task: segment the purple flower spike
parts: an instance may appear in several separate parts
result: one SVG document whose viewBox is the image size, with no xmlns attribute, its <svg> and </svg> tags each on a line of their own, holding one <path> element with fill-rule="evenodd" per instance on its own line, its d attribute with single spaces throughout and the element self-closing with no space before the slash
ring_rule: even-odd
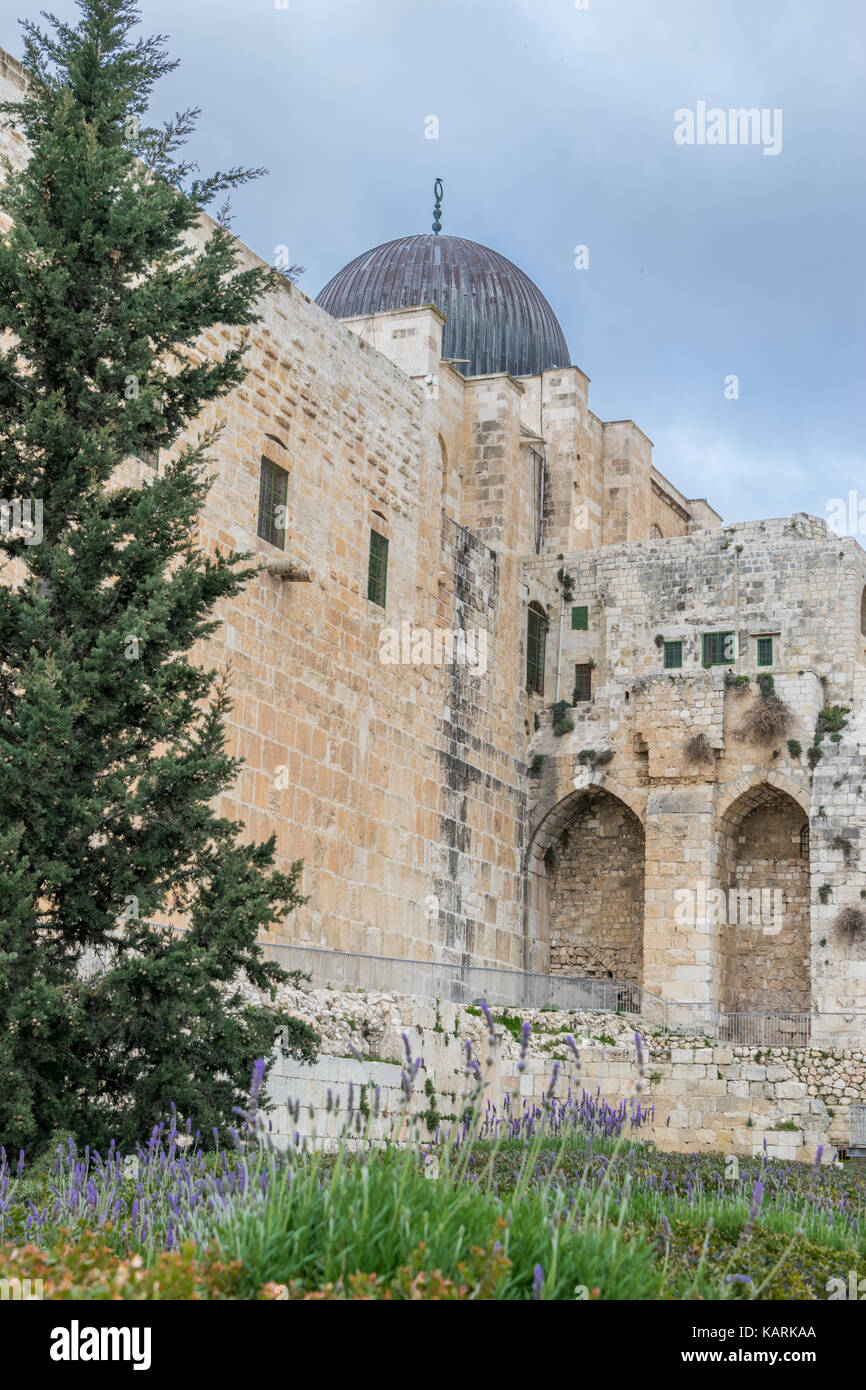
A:
<svg viewBox="0 0 866 1390">
<path fill-rule="evenodd" d="M 533 1299 L 537 1301 L 541 1301 L 543 1294 L 544 1276 L 544 1272 L 541 1264 L 536 1264 L 534 1269 L 533 1284 Z"/>
<path fill-rule="evenodd" d="M 264 1080 L 266 1069 L 266 1064 L 263 1058 L 255 1060 L 250 1088 L 250 1097 L 253 1102 L 256 1102 Z"/>
</svg>

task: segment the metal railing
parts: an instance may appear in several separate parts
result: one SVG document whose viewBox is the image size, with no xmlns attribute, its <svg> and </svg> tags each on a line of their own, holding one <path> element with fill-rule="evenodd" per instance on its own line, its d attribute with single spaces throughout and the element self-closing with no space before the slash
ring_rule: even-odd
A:
<svg viewBox="0 0 866 1390">
<path fill-rule="evenodd" d="M 639 1014 L 652 1012 L 653 1001 L 660 1021 L 665 1004 L 635 984 L 604 979 L 552 975 L 454 963 L 370 956 L 278 943 L 261 943 L 266 958 L 277 960 L 285 969 L 303 971 L 319 985 L 370 992 L 395 993 L 433 998 L 462 1005 L 472 1005 L 481 1000 L 491 1005 L 560 1010 Z"/>
<path fill-rule="evenodd" d="M 866 1048 L 866 1013 L 847 1011 L 821 1013 L 801 1011 L 733 1011 L 717 1010 L 708 1005 L 667 1001 L 665 1011 L 665 1026 L 668 1031 L 695 1037 L 703 1036 L 714 1042 L 759 1049 L 771 1047 L 818 1048 Z"/>
<path fill-rule="evenodd" d="M 492 1006 L 630 1015 L 655 1031 L 722 1044 L 752 1048 L 791 1047 L 866 1048 L 866 1013 L 851 1011 L 819 1014 L 802 1011 L 721 1011 L 708 1004 L 665 1000 L 632 982 L 520 971 L 505 968 L 357 954 L 288 943 L 260 942 L 263 957 L 278 962 L 285 970 L 304 972 L 318 986 L 372 993 L 393 993 L 437 999 L 467 1007 L 482 1000 Z M 81 974 L 101 974 L 110 966 L 110 945 L 82 957 Z M 149 920 L 148 925 L 182 933 L 187 929 Z"/>
</svg>

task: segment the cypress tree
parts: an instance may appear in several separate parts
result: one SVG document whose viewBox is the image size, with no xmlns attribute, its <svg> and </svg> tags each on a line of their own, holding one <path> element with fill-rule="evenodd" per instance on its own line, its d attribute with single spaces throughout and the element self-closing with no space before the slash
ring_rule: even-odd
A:
<svg viewBox="0 0 866 1390">
<path fill-rule="evenodd" d="M 240 764 L 227 753 L 230 672 L 207 671 L 192 659 L 192 648 L 216 629 L 215 605 L 236 595 L 255 572 L 246 554 L 202 552 L 194 538 L 217 434 L 189 429 L 202 409 L 244 381 L 246 334 L 273 273 L 242 267 L 224 212 L 211 221 L 205 209 L 262 170 L 233 169 L 204 178 L 179 156 L 199 113 L 186 110 L 161 127 L 147 124 L 151 89 L 173 67 L 160 37 L 133 37 L 139 16 L 133 0 L 80 0 L 77 24 L 23 25 L 28 86 L 23 100 L 1 110 L 28 141 L 30 160 L 0 185 L 0 303 L 0 546 L 4 568 L 0 594 L 0 1143 L 34 1152 L 58 1129 L 94 1144 L 143 1140 L 171 1102 L 202 1131 L 230 1126 L 255 1061 L 274 1047 L 274 1014 L 244 1001 L 242 981 L 271 993 L 283 972 L 263 957 L 256 938 L 299 902 L 299 863 L 277 872 L 274 843 L 242 844 L 239 823 L 217 816 L 213 800 L 235 782 Z M 223 354 L 202 351 L 202 335 L 222 325 L 237 330 Z M 172 912 L 185 913 L 189 929 L 179 937 L 147 924 Z M 159 451 L 166 462 L 156 472 L 120 466 Z M 299 1027 L 298 1049 L 314 1056 L 315 1033 Z"/>
</svg>

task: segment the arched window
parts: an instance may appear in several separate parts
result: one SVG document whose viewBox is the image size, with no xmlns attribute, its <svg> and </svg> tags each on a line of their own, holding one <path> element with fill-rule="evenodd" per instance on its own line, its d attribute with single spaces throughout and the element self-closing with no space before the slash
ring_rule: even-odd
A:
<svg viewBox="0 0 866 1390">
<path fill-rule="evenodd" d="M 537 602 L 529 605 L 527 627 L 527 647 L 526 684 L 528 692 L 544 694 L 544 675 L 546 636 L 548 623 L 546 612 Z"/>
<path fill-rule="evenodd" d="M 662 533 L 657 524 L 653 523 L 650 528 L 649 537 L 651 539 L 659 539 L 663 538 Z"/>
</svg>

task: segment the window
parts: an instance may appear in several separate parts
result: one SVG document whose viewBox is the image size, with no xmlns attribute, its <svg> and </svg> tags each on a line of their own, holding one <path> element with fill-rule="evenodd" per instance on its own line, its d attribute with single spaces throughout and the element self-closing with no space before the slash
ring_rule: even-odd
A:
<svg viewBox="0 0 866 1390">
<path fill-rule="evenodd" d="M 860 617 L 860 625 L 861 635 L 866 636 L 866 588 L 864 588 L 861 598 Z"/>
<path fill-rule="evenodd" d="M 774 665 L 773 642 L 773 637 L 759 637 L 757 640 L 757 664 L 760 668 Z"/>
<path fill-rule="evenodd" d="M 662 533 L 658 525 L 654 523 L 650 526 L 649 537 L 651 539 L 659 539 L 663 538 Z"/>
<path fill-rule="evenodd" d="M 734 664 L 734 640 L 735 634 L 731 632 L 703 633 L 702 662 L 704 666 L 723 665 Z"/>
<path fill-rule="evenodd" d="M 678 669 L 682 667 L 683 663 L 683 640 L 676 640 L 663 642 L 663 669 Z"/>
<path fill-rule="evenodd" d="M 526 680 L 527 690 L 533 693 L 544 694 L 544 674 L 547 616 L 539 604 L 531 604 L 528 613 L 527 638 L 527 663 Z"/>
<path fill-rule="evenodd" d="M 571 608 L 571 629 L 584 631 L 588 630 L 588 606 L 576 606 Z"/>
<path fill-rule="evenodd" d="M 587 663 L 575 665 L 575 684 L 573 696 L 573 704 L 591 700 L 591 678 L 592 666 Z"/>
<path fill-rule="evenodd" d="M 257 534 L 260 538 L 282 550 L 285 546 L 285 512 L 287 499 L 288 471 L 262 457 L 261 465 L 259 506 Z"/>
<path fill-rule="evenodd" d="M 389 543 L 388 539 L 371 529 L 370 541 L 367 596 L 369 600 L 384 608 L 386 603 L 388 552 Z"/>
</svg>

